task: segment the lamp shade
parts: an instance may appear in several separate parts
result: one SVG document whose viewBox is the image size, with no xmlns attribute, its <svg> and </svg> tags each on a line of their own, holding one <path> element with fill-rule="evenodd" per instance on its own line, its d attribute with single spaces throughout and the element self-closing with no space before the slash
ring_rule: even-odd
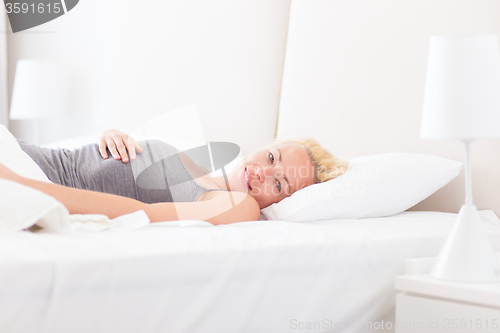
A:
<svg viewBox="0 0 500 333">
<path fill-rule="evenodd" d="M 497 35 L 473 35 L 471 36 L 432 36 L 430 41 L 421 130 L 420 136 L 424 139 L 448 139 L 471 140 L 485 138 L 500 138 L 500 52 Z"/>
<path fill-rule="evenodd" d="M 63 114 L 63 101 L 64 95 L 61 90 L 62 87 L 60 73 L 55 63 L 50 61 L 27 59 L 19 59 L 17 64 L 11 104 L 10 113 L 10 119 L 36 119 L 57 116 Z"/>
</svg>

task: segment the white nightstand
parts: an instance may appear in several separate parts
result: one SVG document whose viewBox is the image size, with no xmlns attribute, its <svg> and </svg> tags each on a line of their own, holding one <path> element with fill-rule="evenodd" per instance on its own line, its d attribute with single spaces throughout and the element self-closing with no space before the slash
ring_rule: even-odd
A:
<svg viewBox="0 0 500 333">
<path fill-rule="evenodd" d="M 500 283 L 464 283 L 448 282 L 432 279 L 428 275 L 436 258 L 427 258 L 425 259 L 410 259 L 406 261 L 405 275 L 395 277 L 395 289 L 399 292 L 396 296 L 396 314 L 395 323 L 396 333 L 421 332 L 475 332 L 479 333 L 486 332 L 495 332 L 500 333 Z M 500 260 L 500 253 L 497 253 L 497 260 Z"/>
</svg>

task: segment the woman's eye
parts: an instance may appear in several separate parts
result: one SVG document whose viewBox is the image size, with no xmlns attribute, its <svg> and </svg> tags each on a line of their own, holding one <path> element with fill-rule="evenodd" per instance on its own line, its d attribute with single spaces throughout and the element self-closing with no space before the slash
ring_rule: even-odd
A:
<svg viewBox="0 0 500 333">
<path fill-rule="evenodd" d="M 271 152 L 269 156 L 269 157 L 271 161 L 271 164 L 274 164 L 274 156 Z"/>
<path fill-rule="evenodd" d="M 281 193 L 281 186 L 280 182 L 276 180 L 277 187 L 280 193 Z"/>
</svg>

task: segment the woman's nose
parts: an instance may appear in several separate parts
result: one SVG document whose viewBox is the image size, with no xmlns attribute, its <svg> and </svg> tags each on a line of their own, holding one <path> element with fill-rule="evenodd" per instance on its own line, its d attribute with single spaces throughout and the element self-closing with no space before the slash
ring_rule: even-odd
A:
<svg viewBox="0 0 500 333">
<path fill-rule="evenodd" d="M 264 166 L 259 168 L 259 176 L 261 179 L 262 182 L 263 180 L 264 182 L 265 178 L 272 176 L 274 171 L 273 172 L 273 168 L 270 166 Z"/>
</svg>

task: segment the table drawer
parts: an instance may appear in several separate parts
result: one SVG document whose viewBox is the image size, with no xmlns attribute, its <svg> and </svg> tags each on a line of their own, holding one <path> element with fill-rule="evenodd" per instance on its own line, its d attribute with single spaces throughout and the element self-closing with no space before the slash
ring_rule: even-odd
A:
<svg viewBox="0 0 500 333">
<path fill-rule="evenodd" d="M 396 320 L 394 324 L 397 333 L 435 332 L 459 332 L 464 333 L 475 332 L 480 333 L 485 332 L 493 332 L 500 333 L 500 309 L 433 299 L 404 294 L 398 294 L 396 297 Z"/>
</svg>

